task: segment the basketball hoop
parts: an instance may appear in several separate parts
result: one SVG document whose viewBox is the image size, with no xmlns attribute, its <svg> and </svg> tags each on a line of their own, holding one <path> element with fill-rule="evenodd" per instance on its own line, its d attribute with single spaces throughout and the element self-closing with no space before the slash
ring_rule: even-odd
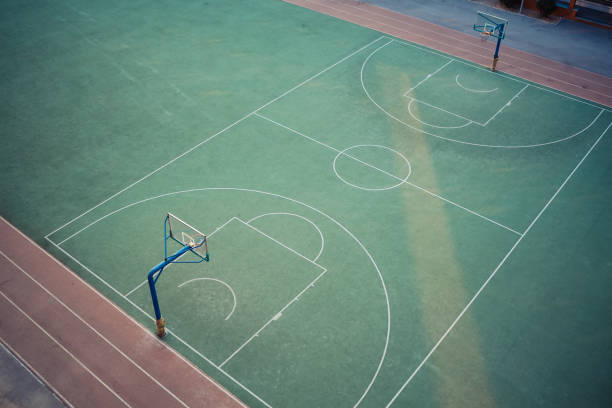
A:
<svg viewBox="0 0 612 408">
<path fill-rule="evenodd" d="M 490 38 L 491 34 L 491 32 L 489 31 L 483 31 L 481 32 L 480 33 L 480 38 L 483 42 L 488 40 Z"/>
</svg>

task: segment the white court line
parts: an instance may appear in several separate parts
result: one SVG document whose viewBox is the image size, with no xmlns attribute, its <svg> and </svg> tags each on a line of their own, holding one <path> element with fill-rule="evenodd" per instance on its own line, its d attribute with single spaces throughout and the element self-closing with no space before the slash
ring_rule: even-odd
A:
<svg viewBox="0 0 612 408">
<path fill-rule="evenodd" d="M 395 175 L 387 172 L 348 154 L 344 152 L 344 155 L 362 164 L 389 176 L 398 180 L 403 181 L 403 183 L 418 189 L 430 195 L 446 202 L 494 224 L 518 235 L 521 235 L 521 233 L 513 229 L 465 207 L 459 204 L 445 198 L 439 195 L 429 191 L 406 180 L 402 179 Z M 337 152 L 341 152 L 341 151 L 331 146 L 317 140 L 282 124 L 257 113 L 256 116 L 268 121 L 289 131 L 305 138 Z"/>
<path fill-rule="evenodd" d="M 161 388 L 176 400 L 184 407 L 189 408 L 189 406 L 179 398 L 131 358 L 127 355 L 83 318 L 50 291 L 2 251 L 0 249 L 0 254 L 24 274 L 51 297 L 61 305 L 103 340 L 116 351 Z"/>
<path fill-rule="evenodd" d="M 565 186 L 574 174 L 590 154 L 612 125 L 612 121 L 586 153 L 549 200 L 533 220 L 524 232 L 518 239 L 486 280 L 440 338 L 421 362 L 385 407 L 390 407 L 400 394 L 412 380 L 431 356 L 437 349 L 457 323 L 484 289 L 520 243 L 545 211 Z"/>
<path fill-rule="evenodd" d="M 259 215 L 250 219 L 246 223 L 250 225 L 251 222 L 263 217 L 267 216 L 276 215 L 284 215 L 293 216 L 304 220 L 311 224 L 315 228 L 319 235 L 321 240 L 321 244 L 320 249 L 318 253 L 312 261 L 316 262 L 323 252 L 325 244 L 324 236 L 323 236 L 322 232 L 318 226 L 314 222 L 307 218 L 303 216 L 297 214 L 285 212 L 275 212 L 273 213 L 267 213 Z"/>
<path fill-rule="evenodd" d="M 118 399 L 127 407 L 131 407 L 124 399 L 101 379 L 92 371 L 80 360 L 73 354 L 62 344 L 54 337 L 41 326 L 30 316 L 14 302 L 0 289 L 0 294 L 16 309 L 20 312 L 32 323 L 40 330 L 60 348 L 74 360 L 78 364 L 93 377 L 111 393 Z M 6 258 L 12 262 L 8 257 Z"/>
<path fill-rule="evenodd" d="M 87 210 L 83 213 L 72 219 L 46 235 L 45 238 L 49 237 L 107 202 L 153 175 L 182 157 L 188 154 L 202 145 L 228 130 L 246 119 L 260 110 L 279 100 L 290 93 L 318 77 L 348 59 L 366 49 L 385 37 L 381 36 L 343 58 L 295 86 L 251 112 L 229 125 L 223 129 L 192 147 L 187 150 L 129 185 Z"/>
<path fill-rule="evenodd" d="M 33 367 L 12 347 L 8 343 L 5 339 L 0 336 L 0 344 L 4 349 L 9 351 L 18 362 L 29 371 L 31 372 L 33 376 L 53 393 L 55 398 L 65 405 L 71 408 L 75 408 L 73 404 L 62 394 L 42 375 Z"/>
<path fill-rule="evenodd" d="M 449 61 L 428 75 L 413 87 L 407 90 L 404 94 L 404 96 L 408 96 L 408 94 L 425 82 L 431 78 L 433 76 L 439 72 L 455 60 L 452 57 Z M 392 40 L 387 43 L 384 46 L 388 45 L 394 41 Z"/>
<path fill-rule="evenodd" d="M 155 318 L 144 310 L 139 306 L 128 298 L 121 294 L 116 288 L 111 285 L 63 248 L 46 236 L 45 239 L 65 255 L 97 279 L 115 293 L 147 317 L 154 322 Z M 166 331 L 199 356 L 210 365 L 228 377 L 237 385 L 246 391 L 265 405 L 270 408 L 270 406 L 252 391 L 236 380 L 188 343 L 166 327 Z M 242 406 L 247 408 L 245 405 L 226 389 L 222 387 L 215 381 L 183 357 L 175 349 L 160 341 L 162 345 L 186 362 L 205 378 Z M 117 306 L 114 307 L 132 320 L 135 319 Z M 154 337 L 155 335 L 143 327 L 143 331 Z M 106 298 L 96 290 L 92 288 L 105 300 L 114 305 Z"/>
<path fill-rule="evenodd" d="M 326 268 L 323 271 L 287 304 L 277 313 L 271 318 L 258 330 L 246 341 L 220 364 L 219 367 L 222 367 L 228 362 L 245 347 L 256 337 L 270 324 L 274 321 L 278 320 L 279 316 L 282 316 L 283 312 L 300 298 L 308 289 L 312 288 L 315 284 L 321 277 L 327 273 Z"/>
</svg>

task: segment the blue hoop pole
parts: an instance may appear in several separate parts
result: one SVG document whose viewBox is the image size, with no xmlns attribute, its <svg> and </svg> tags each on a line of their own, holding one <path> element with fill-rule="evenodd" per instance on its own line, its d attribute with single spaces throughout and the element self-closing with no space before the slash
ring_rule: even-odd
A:
<svg viewBox="0 0 612 408">
<path fill-rule="evenodd" d="M 165 323 L 162 318 L 155 286 L 156 282 L 167 265 L 171 263 L 191 249 L 191 245 L 185 245 L 184 247 L 151 269 L 147 276 L 149 286 L 155 314 L 158 330 L 158 334 L 161 338 L 165 333 Z M 155 273 L 159 271 L 158 277 L 154 277 Z"/>
<path fill-rule="evenodd" d="M 495 50 L 493 62 L 491 67 L 491 71 L 495 71 L 498 59 L 499 59 L 499 51 L 501 43 L 501 41 L 504 36 L 504 34 L 505 24 L 501 24 L 499 29 L 499 33 L 497 39 L 496 49 Z"/>
<path fill-rule="evenodd" d="M 501 37 L 501 36 L 497 38 L 497 43 L 495 52 L 494 57 L 495 58 L 497 59 L 499 56 L 499 50 L 502 38 Z M 500 34 L 502 33 L 500 30 Z"/>
</svg>

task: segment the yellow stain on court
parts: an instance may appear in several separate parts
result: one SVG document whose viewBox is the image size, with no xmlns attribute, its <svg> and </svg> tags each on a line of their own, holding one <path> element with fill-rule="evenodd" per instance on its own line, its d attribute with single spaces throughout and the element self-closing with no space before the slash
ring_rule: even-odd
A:
<svg viewBox="0 0 612 408">
<path fill-rule="evenodd" d="M 434 346 L 473 296 L 475 289 L 467 289 L 464 282 L 465 276 L 471 272 L 463 269 L 457 257 L 451 224 L 446 209 L 448 205 L 441 200 L 432 196 L 422 197 L 425 193 L 414 188 L 403 186 L 402 193 L 405 210 L 405 222 L 409 245 L 406 249 L 412 260 L 412 269 L 406 272 L 416 284 L 415 293 L 419 294 L 421 321 L 430 345 Z M 461 327 L 461 348 L 450 350 L 442 343 L 423 368 L 433 371 L 437 382 L 435 393 L 442 406 L 493 407 L 497 406 L 488 381 L 490 373 L 481 350 L 478 322 L 468 313 L 464 315 L 459 323 Z M 413 131 L 392 119 L 391 129 L 394 147 L 400 151 L 405 151 L 408 145 L 410 150 L 405 152 L 412 162 L 413 174 L 418 174 L 419 185 L 439 194 L 435 165 L 429 147 L 429 136 Z M 415 208 L 410 204 L 415 202 L 415 194 L 417 201 L 426 201 L 426 205 Z M 394 75 L 406 75 L 402 82 L 410 85 L 411 79 L 405 74 L 396 71 Z M 392 97 L 407 104 L 407 99 L 397 98 L 403 91 Z M 412 111 L 418 115 L 418 106 Z"/>
</svg>

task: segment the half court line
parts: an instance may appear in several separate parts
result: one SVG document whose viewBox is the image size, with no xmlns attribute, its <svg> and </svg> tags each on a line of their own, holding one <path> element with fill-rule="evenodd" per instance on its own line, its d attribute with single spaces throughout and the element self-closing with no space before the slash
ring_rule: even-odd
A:
<svg viewBox="0 0 612 408">
<path fill-rule="evenodd" d="M 463 206 L 417 185 L 388 172 L 361 160 L 347 153 L 342 153 L 342 151 L 329 145 L 319 141 L 298 131 L 257 113 L 254 115 L 259 117 L 291 132 L 321 145 L 338 153 L 341 153 L 347 157 L 360 163 L 406 184 L 434 197 L 442 200 L 445 202 L 496 225 L 509 231 L 517 235 L 521 236 L 521 233 L 511 228 Z"/>
<path fill-rule="evenodd" d="M 455 319 L 429 352 L 404 383 L 385 407 L 389 408 L 401 393 L 425 364 L 456 325 L 461 318 L 474 302 L 510 256 L 545 211 L 569 181 L 578 169 L 590 154 L 610 128 L 612 125 L 612 121 L 593 144 L 560 186 L 533 220 L 522 235 L 518 239 L 506 254 L 494 270 Z"/>
</svg>

